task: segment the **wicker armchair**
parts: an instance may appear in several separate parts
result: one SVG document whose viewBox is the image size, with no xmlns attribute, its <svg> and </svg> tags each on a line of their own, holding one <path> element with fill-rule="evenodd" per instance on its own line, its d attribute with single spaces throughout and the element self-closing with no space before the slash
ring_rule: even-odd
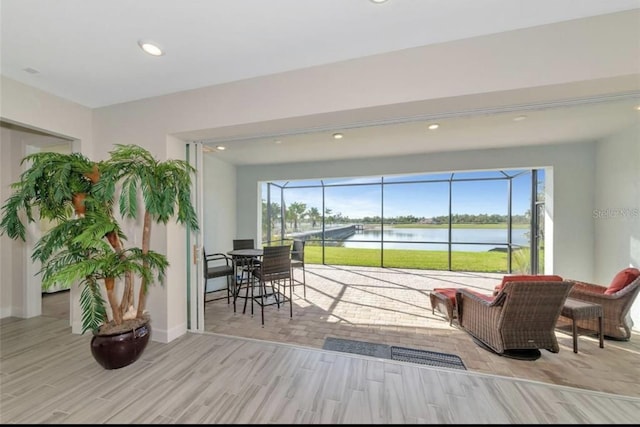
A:
<svg viewBox="0 0 640 427">
<path fill-rule="evenodd" d="M 464 289 L 458 289 L 456 295 L 459 325 L 471 335 L 478 344 L 503 356 L 515 357 L 523 353 L 535 354 L 532 359 L 540 357 L 539 349 L 546 349 L 554 353 L 560 352 L 555 333 L 555 327 L 566 298 L 573 283 L 566 281 L 551 281 L 523 282 L 513 281 L 506 284 L 492 301 L 488 301 Z"/>
<path fill-rule="evenodd" d="M 622 289 L 612 294 L 604 294 L 607 287 L 594 284 L 575 281 L 573 287 L 570 292 L 569 297 L 595 303 L 602 305 L 603 311 L 603 335 L 608 338 L 626 341 L 630 339 L 633 322 L 629 314 L 631 306 L 640 292 L 640 276 Z M 598 319 L 576 320 L 576 326 L 587 330 L 598 331 Z"/>
</svg>

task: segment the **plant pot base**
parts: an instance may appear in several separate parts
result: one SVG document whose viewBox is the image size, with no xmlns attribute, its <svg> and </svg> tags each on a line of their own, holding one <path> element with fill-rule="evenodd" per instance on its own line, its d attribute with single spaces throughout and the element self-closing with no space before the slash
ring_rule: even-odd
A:
<svg viewBox="0 0 640 427">
<path fill-rule="evenodd" d="M 122 368 L 136 361 L 144 351 L 150 338 L 151 328 L 150 324 L 147 323 L 137 328 L 123 333 L 107 335 L 94 335 L 91 341 L 91 351 L 94 358 L 100 365 L 109 370 Z"/>
</svg>

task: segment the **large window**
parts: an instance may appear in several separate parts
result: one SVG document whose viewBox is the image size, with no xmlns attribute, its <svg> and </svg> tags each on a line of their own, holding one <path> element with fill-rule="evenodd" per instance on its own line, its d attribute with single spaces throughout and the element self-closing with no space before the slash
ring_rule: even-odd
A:
<svg viewBox="0 0 640 427">
<path fill-rule="evenodd" d="M 464 271 L 536 273 L 542 270 L 543 251 L 544 175 L 543 170 L 507 170 L 503 171 L 463 172 L 453 173 L 284 182 L 265 182 L 262 186 L 263 243 L 272 244 L 299 239 L 306 240 L 305 263 L 312 263 Z"/>
</svg>

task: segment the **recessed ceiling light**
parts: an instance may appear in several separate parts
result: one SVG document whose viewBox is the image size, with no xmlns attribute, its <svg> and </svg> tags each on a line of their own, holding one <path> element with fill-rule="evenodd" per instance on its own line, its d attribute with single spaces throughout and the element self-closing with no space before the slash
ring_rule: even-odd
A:
<svg viewBox="0 0 640 427">
<path fill-rule="evenodd" d="M 226 147 L 222 145 L 218 145 L 217 147 L 216 145 L 216 149 L 220 151 L 224 151 L 226 148 Z"/>
<path fill-rule="evenodd" d="M 428 127 L 429 130 L 434 130 L 439 128 L 439 124 L 435 123 L 434 124 L 430 124 Z"/>
<path fill-rule="evenodd" d="M 341 133 L 334 133 L 333 136 L 334 139 L 341 139 L 345 136 Z"/>
<path fill-rule="evenodd" d="M 386 2 L 388 0 L 370 0 L 372 3 L 379 4 Z"/>
<path fill-rule="evenodd" d="M 528 117 L 525 115 L 522 115 L 518 116 L 512 119 L 515 121 L 521 121 L 526 119 Z"/>
<path fill-rule="evenodd" d="M 274 140 L 273 143 L 276 144 L 280 144 L 283 142 L 280 140 Z"/>
<path fill-rule="evenodd" d="M 640 105 L 639 105 L 634 108 L 639 111 L 640 111 Z"/>
<path fill-rule="evenodd" d="M 162 49 L 156 44 L 152 42 L 140 40 L 141 41 L 138 41 L 139 46 L 147 53 L 154 56 L 160 56 L 164 55 L 164 53 Z"/>
</svg>

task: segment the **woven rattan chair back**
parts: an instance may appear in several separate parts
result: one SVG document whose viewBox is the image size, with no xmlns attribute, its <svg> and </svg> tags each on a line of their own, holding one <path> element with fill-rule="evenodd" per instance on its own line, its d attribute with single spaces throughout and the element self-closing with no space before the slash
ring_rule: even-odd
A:
<svg viewBox="0 0 640 427">
<path fill-rule="evenodd" d="M 237 239 L 233 240 L 233 250 L 250 249 L 254 249 L 255 247 L 255 243 L 254 239 Z"/>
<path fill-rule="evenodd" d="M 254 301 L 261 307 L 262 326 L 264 324 L 264 307 L 276 304 L 279 310 L 281 304 L 289 302 L 290 310 L 290 317 L 293 317 L 292 300 L 292 285 L 291 276 L 292 272 L 291 263 L 291 245 L 285 245 L 281 246 L 272 246 L 264 247 L 263 252 L 262 260 L 259 267 L 253 272 L 259 283 L 259 291 L 258 295 L 252 297 L 252 310 Z M 269 284 L 271 291 L 266 290 Z"/>
<path fill-rule="evenodd" d="M 507 282 L 504 287 L 492 301 L 485 300 L 464 289 L 458 289 L 456 295 L 459 325 L 484 346 L 499 354 L 506 354 L 511 351 L 546 349 L 554 353 L 560 351 L 555 332 L 555 328 L 566 299 L 573 284 L 567 281 L 514 282 Z"/>
<path fill-rule="evenodd" d="M 596 303 L 602 305 L 603 311 L 603 333 L 605 337 L 617 340 L 626 341 L 631 339 L 632 333 L 633 322 L 630 314 L 630 310 L 640 292 L 640 276 L 632 282 L 616 293 L 610 294 L 605 294 L 606 286 L 591 283 L 579 282 L 575 282 L 573 287 L 570 292 L 569 297 L 592 303 Z M 576 321 L 577 327 L 582 329 L 598 331 L 598 319 L 580 319 Z"/>
</svg>

